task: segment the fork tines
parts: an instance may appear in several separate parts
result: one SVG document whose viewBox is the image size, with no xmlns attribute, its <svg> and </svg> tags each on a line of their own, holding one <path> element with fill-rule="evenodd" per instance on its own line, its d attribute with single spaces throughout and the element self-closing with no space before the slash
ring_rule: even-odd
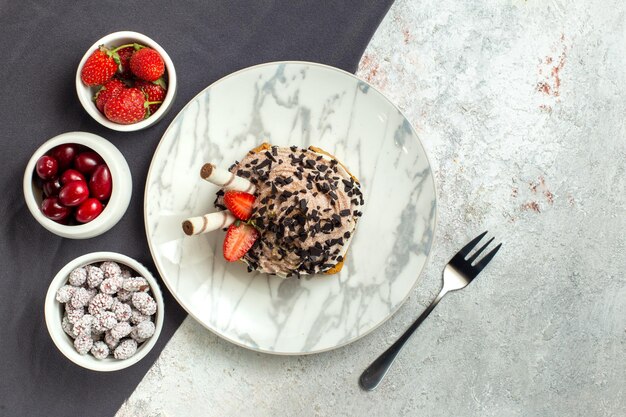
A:
<svg viewBox="0 0 626 417">
<path fill-rule="evenodd" d="M 501 247 L 503 243 L 500 243 L 477 263 L 473 264 L 481 253 L 485 250 L 494 239 L 493 237 L 487 241 L 484 245 L 477 250 L 475 252 L 472 256 L 468 258 L 470 253 L 486 235 L 488 231 L 485 231 L 471 241 L 456 254 L 454 258 L 458 261 L 463 261 L 472 266 L 476 273 L 480 272 L 493 258 Z"/>
</svg>

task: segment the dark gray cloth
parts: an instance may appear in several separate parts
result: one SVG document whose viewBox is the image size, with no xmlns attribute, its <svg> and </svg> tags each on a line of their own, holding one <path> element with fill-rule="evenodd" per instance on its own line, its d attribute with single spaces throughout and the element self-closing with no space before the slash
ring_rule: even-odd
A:
<svg viewBox="0 0 626 417">
<path fill-rule="evenodd" d="M 93 251 L 108 250 L 124 253 L 145 264 L 156 274 L 146 242 L 143 217 L 143 193 L 145 179 L 152 155 L 164 131 L 181 108 L 198 92 L 222 76 L 250 65 L 277 60 L 303 60 L 321 62 L 353 72 L 369 40 L 393 0 L 369 1 L 348 0 L 331 2 L 280 0 L 218 1 L 212 0 L 179 2 L 159 1 L 59 1 L 53 2 L 0 0 L 0 112 L 2 149 L 0 153 L 1 214 L 0 231 L 0 416 L 111 416 L 132 392 L 185 316 L 170 294 L 166 294 L 167 317 L 159 342 L 150 355 L 129 369 L 111 373 L 99 373 L 85 370 L 69 362 L 54 346 L 45 327 L 43 312 L 44 297 L 51 279 L 62 266 L 75 257 Z M 82 241 L 61 238 L 46 231 L 32 217 L 24 204 L 21 184 L 25 166 L 33 151 L 47 139 L 60 133 L 77 130 L 92 132 L 105 137 L 117 146 L 126 157 L 133 175 L 133 196 L 128 210 L 119 224 L 102 236 Z M 88 116 L 77 100 L 74 84 L 76 66 L 87 48 L 101 36 L 119 30 L 133 30 L 150 36 L 168 51 L 177 69 L 179 88 L 175 103 L 169 114 L 156 126 L 140 132 L 120 133 L 102 127 Z"/>
</svg>

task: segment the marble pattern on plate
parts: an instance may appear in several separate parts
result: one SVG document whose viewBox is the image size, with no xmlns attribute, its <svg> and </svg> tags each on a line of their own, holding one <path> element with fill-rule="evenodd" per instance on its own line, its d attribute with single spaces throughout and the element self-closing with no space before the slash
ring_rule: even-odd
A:
<svg viewBox="0 0 626 417">
<path fill-rule="evenodd" d="M 273 63 L 247 69 L 219 81 L 196 96 L 176 118 L 166 132 L 155 154 L 147 180 L 145 213 L 147 234 L 155 262 L 166 284 L 186 310 L 206 327 L 237 344 L 266 352 L 281 353 L 311 353 L 343 345 L 365 334 L 387 319 L 397 309 L 414 286 L 425 263 L 432 242 L 435 219 L 435 193 L 432 174 L 425 153 L 414 131 L 401 113 L 373 88 L 344 72 L 320 65 L 304 63 Z M 264 140 L 280 146 L 318 146 L 337 156 L 361 181 L 366 203 L 343 270 L 337 275 L 284 280 L 278 277 L 246 272 L 243 263 L 229 264 L 223 260 L 221 249 L 223 232 L 217 231 L 203 236 L 185 237 L 179 225 L 186 217 L 214 211 L 213 203 L 217 187 L 199 179 L 199 168 L 209 161 L 226 168 Z"/>
</svg>

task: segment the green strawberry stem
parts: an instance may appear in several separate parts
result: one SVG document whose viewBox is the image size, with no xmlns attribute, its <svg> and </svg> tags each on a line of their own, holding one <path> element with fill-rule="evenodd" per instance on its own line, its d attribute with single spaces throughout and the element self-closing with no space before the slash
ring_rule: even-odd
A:
<svg viewBox="0 0 626 417">
<path fill-rule="evenodd" d="M 259 232 L 261 232 L 261 230 L 257 225 L 254 219 L 250 219 L 245 223 L 253 227 Z"/>
<path fill-rule="evenodd" d="M 155 101 L 149 102 L 151 101 L 147 101 L 143 103 L 146 110 L 144 118 L 148 118 L 151 114 L 150 107 L 150 105 L 156 104 L 160 104 L 163 102 L 161 101 Z"/>
<path fill-rule="evenodd" d="M 155 81 L 152 82 L 152 83 L 161 87 L 165 90 L 167 89 L 167 86 L 163 77 L 161 77 Z"/>
<path fill-rule="evenodd" d="M 135 47 L 133 46 L 137 44 L 126 44 L 119 46 L 113 49 L 112 52 L 114 53 L 121 49 L 128 47 Z"/>
</svg>

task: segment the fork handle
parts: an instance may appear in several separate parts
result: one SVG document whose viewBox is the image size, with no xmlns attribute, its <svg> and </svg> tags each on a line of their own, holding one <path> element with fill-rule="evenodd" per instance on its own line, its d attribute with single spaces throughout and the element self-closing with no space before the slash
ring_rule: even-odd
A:
<svg viewBox="0 0 626 417">
<path fill-rule="evenodd" d="M 448 291 L 446 288 L 443 288 L 435 299 L 411 325 L 400 338 L 375 360 L 361 375 L 359 379 L 359 385 L 365 390 L 370 391 L 375 389 L 380 383 L 390 368 L 401 349 L 414 332 L 436 306 L 441 299 Z"/>
</svg>

